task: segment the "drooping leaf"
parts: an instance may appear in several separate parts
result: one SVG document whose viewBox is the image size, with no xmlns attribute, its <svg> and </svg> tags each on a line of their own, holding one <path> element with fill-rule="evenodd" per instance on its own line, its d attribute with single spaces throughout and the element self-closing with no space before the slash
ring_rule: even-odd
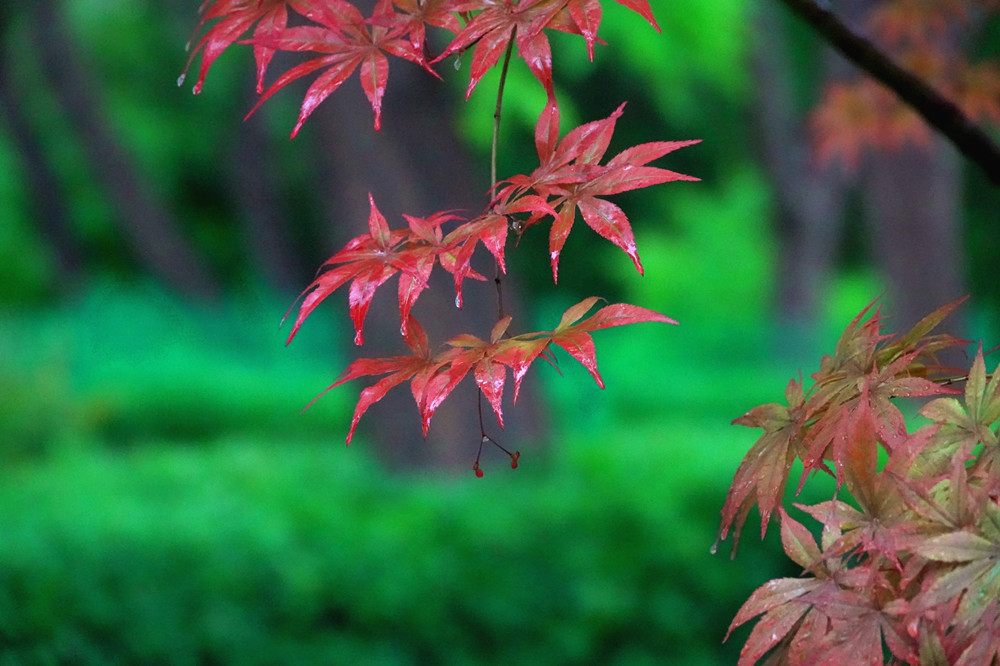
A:
<svg viewBox="0 0 1000 666">
<path fill-rule="evenodd" d="M 402 12 L 403 17 L 397 20 L 405 25 L 414 53 L 426 53 L 426 26 L 430 25 L 443 28 L 455 34 L 461 31 L 462 25 L 457 12 L 462 11 L 465 4 L 451 0 L 393 0 L 393 4 Z"/>
<path fill-rule="evenodd" d="M 516 42 L 518 54 L 527 64 L 533 75 L 539 80 L 550 97 L 554 97 L 550 45 L 542 31 L 564 7 L 568 0 L 515 0 L 510 1 L 483 3 L 482 8 L 435 60 L 436 62 L 472 47 L 473 51 L 469 82 L 466 92 L 466 98 L 470 95 L 487 71 L 496 65 L 512 40 Z"/>
<path fill-rule="evenodd" d="M 411 391 L 421 416 L 425 435 L 431 418 L 440 401 L 430 400 L 427 389 L 430 381 L 441 367 L 441 362 L 430 357 L 426 334 L 418 322 L 411 318 L 406 327 L 405 341 L 412 351 L 411 355 L 382 358 L 361 358 L 351 363 L 339 379 L 310 402 L 309 406 L 328 391 L 348 381 L 366 376 L 387 375 L 374 384 L 362 390 L 356 406 L 346 441 L 349 446 L 361 417 L 371 405 L 381 400 L 390 389 L 406 381 L 411 381 Z"/>
<path fill-rule="evenodd" d="M 798 454 L 803 435 L 804 399 L 801 384 L 791 379 L 786 389 L 787 405 L 772 403 L 756 407 L 732 422 L 750 427 L 762 428 L 764 432 L 744 458 L 735 475 L 723 507 L 719 538 L 725 540 L 732 528 L 735 553 L 743 525 L 752 506 L 756 503 L 761 516 L 761 536 L 765 534 L 771 514 L 780 504 L 792 463 Z"/>
<path fill-rule="evenodd" d="M 730 625 L 724 640 L 728 638 L 734 629 L 760 615 L 764 615 L 753 628 L 741 651 L 738 666 L 752 666 L 770 650 L 783 640 L 809 609 L 810 605 L 799 600 L 802 596 L 822 585 L 822 581 L 806 578 L 782 578 L 769 581 L 753 592 L 746 602 L 742 605 Z"/>
<path fill-rule="evenodd" d="M 444 243 L 455 248 L 453 253 L 454 265 L 451 271 L 454 277 L 456 296 L 456 303 L 460 308 L 462 304 L 462 282 L 472 273 L 471 260 L 478 243 L 482 242 L 495 259 L 501 272 L 506 272 L 504 247 L 506 242 L 509 224 L 507 216 L 490 212 L 459 226 L 444 239 Z"/>
<path fill-rule="evenodd" d="M 805 526 L 791 518 L 784 509 L 779 507 L 781 522 L 781 534 L 783 549 L 790 559 L 801 566 L 805 571 L 810 569 L 821 559 L 821 553 L 814 537 Z"/>
</svg>

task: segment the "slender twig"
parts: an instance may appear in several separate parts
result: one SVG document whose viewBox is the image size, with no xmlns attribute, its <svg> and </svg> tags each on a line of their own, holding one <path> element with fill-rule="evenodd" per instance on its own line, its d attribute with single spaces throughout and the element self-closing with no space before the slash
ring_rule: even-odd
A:
<svg viewBox="0 0 1000 666">
<path fill-rule="evenodd" d="M 516 36 L 516 25 L 512 30 L 502 65 L 498 87 L 497 99 L 494 112 L 494 118 L 491 153 L 490 197 L 497 184 L 497 160 L 502 103 L 505 84 Z M 481 431 L 481 436 L 478 453 L 473 468 L 477 476 L 483 475 L 480 465 L 480 458 L 483 446 L 487 441 L 491 442 L 510 456 L 512 468 L 516 468 L 519 452 L 512 453 L 487 434 L 484 426 L 482 403 L 483 394 L 480 388 L 477 398 L 478 417 Z M 502 275 L 499 261 L 495 261 L 495 274 L 494 281 L 497 293 L 498 313 L 498 319 L 502 319 L 506 316 L 503 302 Z"/>
<path fill-rule="evenodd" d="M 937 92 L 921 79 L 901 67 L 871 43 L 854 32 L 833 13 L 819 6 L 812 0 L 779 0 L 792 11 L 808 23 L 828 42 L 850 61 L 894 92 L 943 135 L 968 159 L 978 165 L 995 184 L 1000 185 L 1000 147 L 957 106 Z"/>
<path fill-rule="evenodd" d="M 490 185 L 491 191 L 496 186 L 497 180 L 497 162 L 498 144 L 501 115 L 502 102 L 506 79 L 513 48 L 516 36 L 516 25 L 512 31 L 510 39 L 505 54 L 499 79 L 497 99 L 494 112 L 494 120 L 492 140 L 491 159 L 491 180 Z"/>
<path fill-rule="evenodd" d="M 502 65 L 498 87 L 497 101 L 495 106 L 491 153 L 491 174 L 490 187 L 491 197 L 497 182 L 497 160 L 502 104 L 504 89 L 516 35 L 516 25 L 512 30 L 510 40 L 507 47 Z M 502 275 L 499 262 L 496 261 L 494 282 L 496 287 L 498 308 L 498 319 L 503 319 L 505 315 L 502 286 Z"/>
<path fill-rule="evenodd" d="M 481 437 L 479 447 L 473 468 L 477 476 L 482 476 L 483 474 L 480 464 L 480 460 L 483 446 L 487 441 L 490 442 L 509 456 L 511 460 L 511 469 L 517 469 L 520 455 L 519 451 L 512 452 L 491 437 L 486 433 L 483 421 L 482 398 L 482 391 L 478 391 L 478 413 L 481 432 Z"/>
</svg>

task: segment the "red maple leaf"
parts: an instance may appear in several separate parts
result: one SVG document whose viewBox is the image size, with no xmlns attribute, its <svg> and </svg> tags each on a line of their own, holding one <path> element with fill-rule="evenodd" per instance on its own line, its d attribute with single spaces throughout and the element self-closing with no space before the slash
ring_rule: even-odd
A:
<svg viewBox="0 0 1000 666">
<path fill-rule="evenodd" d="M 512 40 L 516 42 L 519 56 L 525 61 L 533 75 L 541 82 L 550 99 L 554 97 L 551 50 L 548 40 L 542 31 L 562 10 L 568 0 L 495 0 L 476 3 L 479 10 L 464 28 L 435 60 L 439 61 L 453 54 L 461 52 L 475 44 L 470 69 L 470 78 L 465 97 L 470 95 L 487 71 L 496 65 Z"/>
<path fill-rule="evenodd" d="M 543 86 L 550 99 L 554 99 L 551 48 L 543 30 L 548 28 L 582 35 L 587 43 L 588 57 L 593 60 L 593 44 L 598 41 L 597 32 L 601 21 L 602 9 L 599 0 L 482 0 L 468 4 L 470 10 L 477 12 L 436 60 L 445 58 L 475 45 L 466 95 L 468 97 L 488 70 L 495 65 L 513 40 L 516 44 L 519 56 Z M 647 0 L 615 0 L 620 4 L 638 13 L 659 31 Z"/>
<path fill-rule="evenodd" d="M 426 50 L 426 26 L 431 25 L 443 28 L 455 34 L 459 33 L 462 28 L 462 24 L 456 12 L 462 10 L 463 3 L 459 0 L 393 0 L 393 4 L 404 14 L 397 21 L 406 25 L 406 32 L 409 36 L 414 52 L 423 54 Z"/>
<path fill-rule="evenodd" d="M 272 38 L 284 30 L 287 22 L 287 7 L 299 4 L 296 0 L 261 0 L 253 2 L 246 0 L 205 0 L 199 10 L 201 17 L 195 29 L 195 35 L 211 21 L 219 19 L 198 41 L 192 51 L 177 85 L 182 85 L 191 64 L 198 53 L 202 55 L 198 78 L 193 89 L 194 94 L 200 93 L 208 69 L 223 51 L 238 40 L 255 24 L 254 38 Z M 257 93 L 262 91 L 265 71 L 275 49 L 258 44 L 254 49 L 257 71 Z"/>
<path fill-rule="evenodd" d="M 508 218 L 495 212 L 488 212 L 458 227 L 445 237 L 444 243 L 453 248 L 454 264 L 452 270 L 454 274 L 457 306 L 462 307 L 462 281 L 472 273 L 471 260 L 477 246 L 480 241 L 493 256 L 500 270 L 506 273 L 504 246 L 506 241 L 509 223 Z"/>
<path fill-rule="evenodd" d="M 641 322 L 678 323 L 662 314 L 643 308 L 626 304 L 614 304 L 603 307 L 589 317 L 581 319 L 599 299 L 592 296 L 567 310 L 555 330 L 505 337 L 511 322 L 509 315 L 496 323 L 487 342 L 467 333 L 447 341 L 447 349 L 433 357 L 429 356 L 425 334 L 417 321 L 410 316 L 404 336 L 414 355 L 385 358 L 365 358 L 354 361 L 340 379 L 327 390 L 355 378 L 373 375 L 388 375 L 362 391 L 348 437 L 349 443 L 360 416 L 373 404 L 382 398 L 389 389 L 408 380 L 421 415 L 425 436 L 434 412 L 471 371 L 479 389 L 487 397 L 501 427 L 503 426 L 502 399 L 509 367 L 515 379 L 514 397 L 516 401 L 522 379 L 532 363 L 539 357 L 551 359 L 548 349 L 551 343 L 561 346 L 586 367 L 601 388 L 604 384 L 597 370 L 596 351 L 589 331 Z"/>
<path fill-rule="evenodd" d="M 349 445 L 361 417 L 371 405 L 381 400 L 390 389 L 406 381 L 411 381 L 411 391 L 421 416 L 424 434 L 426 435 L 431 417 L 443 398 L 428 394 L 428 384 L 443 364 L 430 357 L 426 335 L 421 325 L 414 319 L 410 318 L 406 326 L 405 341 L 413 353 L 408 355 L 385 358 L 360 358 L 351 363 L 339 379 L 310 402 L 306 409 L 329 390 L 346 382 L 363 376 L 384 375 L 378 382 L 362 390 L 356 406 L 346 441 Z"/>
<path fill-rule="evenodd" d="M 388 77 L 388 53 L 420 65 L 436 76 L 427 64 L 422 51 L 417 51 L 409 39 L 403 36 L 410 24 L 395 17 L 403 17 L 391 11 L 391 0 L 378 0 L 372 19 L 366 21 L 354 6 L 344 0 L 325 0 L 321 3 L 310 3 L 300 9 L 305 16 L 319 24 L 284 29 L 280 33 L 248 40 L 256 46 L 299 52 L 316 52 L 326 54 L 297 65 L 280 76 L 261 97 L 250 114 L 276 92 L 294 80 L 317 71 L 323 70 L 306 92 L 292 136 L 296 135 L 304 122 L 320 103 L 343 83 L 355 70 L 359 70 L 362 87 L 373 109 L 375 130 L 380 128 L 382 100 Z"/>
<path fill-rule="evenodd" d="M 370 207 L 369 232 L 350 240 L 346 246 L 323 264 L 320 275 L 300 294 L 302 301 L 286 344 L 291 342 L 303 322 L 322 300 L 350 280 L 349 301 L 350 314 L 355 328 L 355 344 L 363 344 L 363 323 L 376 289 L 399 271 L 405 274 L 400 282 L 399 299 L 402 323 L 401 330 L 405 335 L 409 312 L 418 296 L 425 287 L 435 260 L 445 248 L 441 244 L 440 224 L 453 218 L 444 212 L 427 218 L 407 217 L 411 230 L 391 230 L 369 194 Z"/>
<path fill-rule="evenodd" d="M 700 179 L 646 164 L 680 148 L 694 144 L 700 140 L 646 143 L 626 149 L 604 164 L 600 164 L 612 138 L 616 121 L 623 111 L 623 103 L 608 118 L 584 124 L 568 132 L 562 140 L 558 140 L 559 114 L 557 106 L 550 101 L 536 125 L 535 139 L 541 165 L 530 174 L 513 176 L 500 184 L 497 197 L 513 202 L 524 192 L 532 191 L 546 201 L 545 209 L 526 207 L 530 214 L 524 229 L 548 217 L 553 219 L 549 247 L 554 281 L 558 276 L 558 259 L 579 210 L 586 224 L 599 234 L 619 247 L 631 257 L 639 273 L 643 272 L 630 222 L 620 207 L 602 197 L 676 180 L 695 181 Z"/>
<path fill-rule="evenodd" d="M 565 350 L 588 370 L 600 388 L 604 388 L 604 383 L 598 371 L 595 347 L 590 332 L 601 329 L 643 322 L 658 322 L 676 325 L 678 322 L 657 312 L 644 308 L 628 304 L 613 304 L 605 306 L 585 319 L 580 320 L 600 299 L 596 297 L 589 297 L 565 311 L 557 327 L 550 333 L 551 341 Z"/>
<path fill-rule="evenodd" d="M 806 528 L 779 509 L 781 516 L 782 545 L 789 557 L 816 576 L 805 578 L 783 578 L 770 581 L 756 590 L 740 609 L 730 626 L 727 636 L 737 627 L 755 617 L 763 615 L 752 631 L 741 651 L 739 666 L 750 666 L 772 651 L 768 663 L 811 663 L 828 666 L 850 663 L 884 664 L 883 640 L 894 656 L 913 664 L 916 652 L 906 637 L 900 610 L 906 604 L 891 603 L 881 606 L 872 598 L 878 596 L 869 588 L 873 585 L 884 585 L 884 578 L 871 576 L 862 568 L 850 569 L 843 567 L 838 559 L 830 560 L 822 556 L 813 536 Z"/>
</svg>

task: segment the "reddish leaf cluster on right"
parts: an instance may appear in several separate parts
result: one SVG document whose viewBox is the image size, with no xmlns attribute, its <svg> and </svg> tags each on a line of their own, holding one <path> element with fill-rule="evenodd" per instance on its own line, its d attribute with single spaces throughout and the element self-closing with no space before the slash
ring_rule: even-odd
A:
<svg viewBox="0 0 1000 666">
<path fill-rule="evenodd" d="M 751 507 L 757 503 L 762 517 L 762 536 L 772 512 L 780 514 L 782 543 L 788 556 L 803 569 L 803 577 L 772 580 L 756 590 L 735 616 L 729 631 L 759 616 L 742 650 L 739 665 L 765 664 L 900 664 L 986 666 L 1000 661 L 1000 445 L 996 429 L 1000 416 L 1000 372 L 987 373 L 981 347 L 967 375 L 957 378 L 935 361 L 936 353 L 964 343 L 951 336 L 930 333 L 958 304 L 941 307 L 902 337 L 882 334 L 879 311 L 862 323 L 870 305 L 847 328 L 833 354 L 824 358 L 808 393 L 793 379 L 786 391 L 786 405 L 760 405 L 734 422 L 765 430 L 738 469 L 723 510 L 720 539 L 732 529 L 736 540 Z M 832 500 L 809 506 L 795 504 L 823 527 L 819 540 L 780 506 L 786 482 L 796 458 L 804 467 L 801 485 L 813 471 L 834 475 L 838 488 Z M 911 432 L 892 398 L 937 396 L 919 410 L 928 422 Z M 951 385 L 964 380 L 964 392 Z"/>
</svg>

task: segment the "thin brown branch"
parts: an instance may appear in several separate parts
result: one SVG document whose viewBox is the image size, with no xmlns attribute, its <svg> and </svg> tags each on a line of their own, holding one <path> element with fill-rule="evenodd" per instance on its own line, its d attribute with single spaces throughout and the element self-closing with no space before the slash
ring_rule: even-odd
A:
<svg viewBox="0 0 1000 666">
<path fill-rule="evenodd" d="M 869 41 L 855 33 L 834 14 L 818 5 L 812 0 L 779 0 L 793 12 L 808 23 L 829 43 L 856 66 L 892 90 L 953 144 L 968 159 L 978 165 L 995 184 L 1000 185 L 1000 147 L 957 106 L 932 88 L 924 81 L 898 65 Z"/>
<path fill-rule="evenodd" d="M 493 196 L 493 191 L 497 183 L 497 160 L 502 103 L 506 79 L 516 36 L 516 26 L 512 31 L 503 61 L 498 88 L 497 99 L 494 114 L 491 155 L 491 171 L 490 196 Z M 502 276 L 499 262 L 496 262 L 496 268 L 494 282 L 496 287 L 498 307 L 498 319 L 503 319 L 505 315 L 502 287 Z"/>
</svg>

